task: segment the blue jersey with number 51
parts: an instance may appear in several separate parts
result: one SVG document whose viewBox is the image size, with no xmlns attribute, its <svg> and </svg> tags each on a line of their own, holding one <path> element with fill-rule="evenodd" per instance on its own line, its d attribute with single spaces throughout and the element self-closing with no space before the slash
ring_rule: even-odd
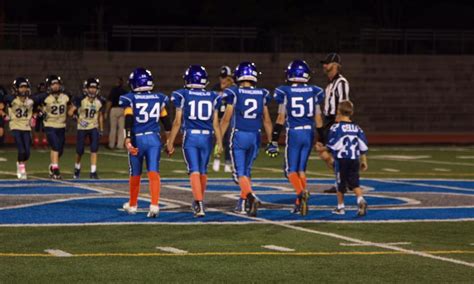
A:
<svg viewBox="0 0 474 284">
<path fill-rule="evenodd" d="M 160 128 L 159 119 L 162 111 L 169 102 L 169 98 L 165 95 L 160 93 L 145 92 L 136 93 L 133 92 L 120 96 L 119 105 L 124 108 L 131 107 L 133 111 L 134 123 L 132 129 L 132 134 L 151 132 L 160 133 Z"/>
<path fill-rule="evenodd" d="M 353 160 L 357 159 L 368 151 L 368 143 L 365 135 L 363 131 L 357 124 L 350 122 L 339 122 L 332 126 L 329 133 L 328 142 L 326 146 L 331 150 L 335 158 L 340 159 L 349 159 Z"/>
<path fill-rule="evenodd" d="M 174 91 L 171 96 L 171 100 L 175 106 L 183 111 L 183 129 L 213 130 L 213 117 L 214 111 L 220 107 L 220 97 L 216 92 L 208 91 L 201 89 L 179 89 L 181 90 Z"/>
<path fill-rule="evenodd" d="M 232 127 L 239 130 L 252 132 L 259 131 L 262 127 L 262 118 L 265 106 L 269 104 L 271 100 L 270 92 L 266 89 L 253 87 L 243 87 L 233 86 L 224 90 L 223 99 L 228 104 L 233 105 L 234 111 L 232 121 Z"/>
</svg>

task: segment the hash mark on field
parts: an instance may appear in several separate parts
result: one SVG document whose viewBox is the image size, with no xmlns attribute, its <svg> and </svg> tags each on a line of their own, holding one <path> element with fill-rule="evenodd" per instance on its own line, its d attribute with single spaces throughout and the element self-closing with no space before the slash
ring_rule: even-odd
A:
<svg viewBox="0 0 474 284">
<path fill-rule="evenodd" d="M 373 246 L 369 244 L 355 243 L 340 243 L 341 246 Z M 410 242 L 390 242 L 388 243 L 381 243 L 379 244 L 390 245 L 409 245 L 412 243 Z"/>
<path fill-rule="evenodd" d="M 53 256 L 58 257 L 72 257 L 73 255 L 64 251 L 56 249 L 46 249 L 45 252 Z"/>
<path fill-rule="evenodd" d="M 6 158 L 0 157 L 0 162 L 6 162 L 9 160 Z"/>
<path fill-rule="evenodd" d="M 261 247 L 271 250 L 279 251 L 284 252 L 292 252 L 296 250 L 289 248 L 280 246 L 272 245 L 265 245 Z"/>
<path fill-rule="evenodd" d="M 442 168 L 435 168 L 432 170 L 440 172 L 451 172 L 451 170 L 450 169 Z"/>
<path fill-rule="evenodd" d="M 176 248 L 170 247 L 155 247 L 158 249 L 165 252 L 169 252 L 175 254 L 187 254 L 188 252 L 189 251 L 181 250 Z"/>
<path fill-rule="evenodd" d="M 400 170 L 391 168 L 382 168 L 383 171 L 390 172 L 400 172 Z"/>
</svg>

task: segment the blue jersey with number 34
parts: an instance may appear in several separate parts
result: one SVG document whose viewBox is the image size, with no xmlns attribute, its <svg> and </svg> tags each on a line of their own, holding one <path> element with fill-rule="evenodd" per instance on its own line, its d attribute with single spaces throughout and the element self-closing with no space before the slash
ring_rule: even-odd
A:
<svg viewBox="0 0 474 284">
<path fill-rule="evenodd" d="M 262 127 L 262 118 L 265 106 L 269 104 L 272 99 L 268 90 L 263 88 L 247 87 L 241 87 L 233 86 L 224 90 L 223 99 L 228 104 L 233 105 L 234 111 L 232 121 L 232 127 L 239 130 L 252 132 L 259 131 Z"/>
<path fill-rule="evenodd" d="M 121 96 L 119 100 L 119 106 L 124 108 L 131 107 L 133 111 L 134 121 L 132 129 L 132 133 L 136 134 L 137 133 L 153 132 L 158 133 L 160 132 L 160 127 L 159 120 L 161 112 L 169 102 L 169 98 L 166 95 L 159 93 L 146 92 L 136 93 L 131 92 Z"/>
<path fill-rule="evenodd" d="M 351 122 L 340 122 L 333 125 L 330 130 L 328 140 L 329 141 L 326 146 L 332 151 L 335 158 L 340 159 L 349 159 L 353 160 L 357 159 L 368 151 L 368 143 L 365 135 L 362 129 L 357 125 Z"/>
</svg>

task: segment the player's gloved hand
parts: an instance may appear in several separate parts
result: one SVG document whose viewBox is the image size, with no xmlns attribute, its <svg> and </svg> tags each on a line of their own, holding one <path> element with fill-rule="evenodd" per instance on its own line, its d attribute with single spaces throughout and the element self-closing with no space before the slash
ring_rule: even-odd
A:
<svg viewBox="0 0 474 284">
<path fill-rule="evenodd" d="M 223 147 L 222 144 L 218 143 L 217 142 L 214 148 L 214 152 L 213 153 L 215 158 L 220 158 L 221 155 L 223 151 Z"/>
<path fill-rule="evenodd" d="M 35 115 L 33 115 L 30 120 L 30 126 L 34 128 L 35 127 L 36 127 L 37 120 L 37 116 Z"/>
<path fill-rule="evenodd" d="M 101 129 L 99 129 L 99 137 L 102 137 L 103 135 L 103 130 Z"/>
<path fill-rule="evenodd" d="M 278 142 L 274 141 L 271 142 L 267 144 L 265 152 L 269 157 L 274 158 L 278 156 L 279 155 Z"/>
<path fill-rule="evenodd" d="M 136 156 L 137 155 L 139 150 L 132 145 L 130 138 L 126 138 L 128 139 L 125 139 L 125 146 L 127 150 L 132 156 Z"/>
</svg>

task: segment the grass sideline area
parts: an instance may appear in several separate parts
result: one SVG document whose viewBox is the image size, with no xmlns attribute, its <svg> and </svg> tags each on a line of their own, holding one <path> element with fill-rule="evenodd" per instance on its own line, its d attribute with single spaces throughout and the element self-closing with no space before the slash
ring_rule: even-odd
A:
<svg viewBox="0 0 474 284">
<path fill-rule="evenodd" d="M 0 227 L 0 283 L 16 282 L 54 283 L 59 282 L 113 282 L 120 283 L 161 281 L 166 282 L 294 282 L 377 283 L 381 282 L 426 283 L 472 283 L 474 276 L 474 222 L 367 223 L 293 223 L 289 225 L 274 224 L 266 222 L 236 225 L 205 225 L 201 224 L 179 225 L 100 225 L 90 226 Z M 361 175 L 367 178 L 387 178 L 474 179 L 474 148 L 470 146 L 459 147 L 429 146 L 423 147 L 372 147 L 369 156 L 369 171 Z M 101 178 L 128 178 L 127 153 L 101 149 L 98 170 Z M 283 156 L 270 160 L 262 151 L 255 164 L 253 177 L 282 178 Z M 169 158 L 164 155 L 161 164 L 161 177 L 166 178 L 187 178 L 181 152 L 177 149 L 175 157 Z M 48 150 L 35 150 L 28 165 L 29 176 L 47 177 Z M 12 147 L 0 150 L 0 179 L 14 179 L 16 152 Z M 313 153 L 308 166 L 308 176 L 312 178 L 327 178 L 333 175 Z M 67 148 L 61 163 L 63 178 L 68 179 L 72 176 L 74 148 Z M 48 249 L 59 250 L 71 255 L 68 257 L 57 257 L 44 251 Z M 87 153 L 83 162 L 83 177 L 88 179 L 89 161 Z M 210 169 L 209 178 L 230 177 L 230 173 L 215 173 Z M 350 238 L 380 244 L 376 246 L 350 242 Z M 178 249 L 188 253 L 172 253 L 161 250 L 156 247 Z M 270 244 L 290 251 L 273 250 L 264 247 Z M 403 249 L 399 251 L 387 248 L 393 245 Z M 441 259 L 428 258 L 422 254 L 428 254 Z M 450 260 L 466 263 L 473 266 L 455 263 Z"/>
</svg>

